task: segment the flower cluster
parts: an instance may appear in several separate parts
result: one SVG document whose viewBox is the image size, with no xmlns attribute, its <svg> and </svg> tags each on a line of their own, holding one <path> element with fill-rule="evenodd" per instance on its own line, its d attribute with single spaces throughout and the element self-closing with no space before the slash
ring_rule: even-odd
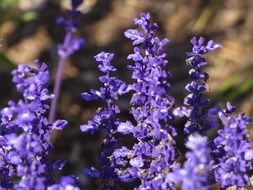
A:
<svg viewBox="0 0 253 190">
<path fill-rule="evenodd" d="M 124 134 L 131 134 L 137 141 L 131 149 L 124 147 L 113 152 L 113 160 L 116 172 L 123 181 L 131 181 L 137 179 L 141 181 L 141 185 L 135 189 L 156 189 L 160 186 L 164 189 L 170 189 L 172 184 L 162 184 L 164 179 L 165 174 L 169 172 L 173 166 L 176 158 L 176 153 L 172 136 L 176 136 L 176 131 L 171 125 L 171 121 L 173 121 L 172 108 L 174 101 L 173 97 L 167 94 L 170 87 L 169 79 L 171 74 L 165 70 L 167 64 L 166 55 L 163 46 L 169 43 L 167 39 L 161 40 L 155 36 L 155 32 L 158 28 L 156 23 L 151 23 L 150 14 L 141 13 L 140 19 L 134 19 L 134 24 L 141 27 L 143 32 L 136 29 L 130 29 L 125 32 L 125 36 L 133 41 L 134 49 L 134 53 L 127 57 L 135 63 L 128 68 L 134 71 L 132 77 L 135 81 L 131 86 L 131 90 L 133 94 L 130 102 L 132 107 L 131 112 L 137 124 L 133 124 L 129 121 L 120 123 L 118 132 Z"/>
<path fill-rule="evenodd" d="M 200 136 L 199 134 L 194 134 L 190 135 L 186 144 L 186 147 L 190 149 L 191 151 L 186 153 L 186 160 L 182 168 L 181 169 L 177 168 L 174 171 L 174 172 L 168 175 L 167 178 L 168 181 L 173 181 L 177 183 L 181 184 L 181 189 L 184 190 L 195 189 L 208 190 L 212 190 L 211 186 L 212 182 L 211 175 L 212 164 L 213 162 L 211 159 L 211 152 L 208 146 L 208 141 L 207 137 Z"/>
<path fill-rule="evenodd" d="M 214 120 L 208 120 L 208 114 L 209 100 L 206 99 L 203 94 L 208 88 L 206 83 L 209 77 L 207 73 L 203 71 L 203 67 L 208 63 L 203 56 L 203 55 L 216 49 L 222 47 L 222 45 L 214 43 L 211 39 L 205 46 L 205 41 L 203 37 L 201 37 L 197 40 L 194 36 L 191 41 L 193 46 L 191 52 L 187 53 L 188 57 L 186 63 L 192 68 L 189 70 L 189 74 L 191 82 L 186 85 L 186 90 L 190 93 L 185 97 L 184 102 L 185 107 L 181 107 L 174 110 L 174 114 L 178 116 L 186 116 L 188 120 L 185 126 L 184 130 L 187 135 L 191 134 L 195 132 L 204 132 L 212 127 L 217 127 Z"/>
<path fill-rule="evenodd" d="M 252 118 L 246 117 L 244 113 L 235 114 L 235 108 L 229 101 L 223 110 L 218 107 L 211 108 L 209 101 L 204 95 L 207 88 L 208 74 L 202 71 L 207 62 L 203 55 L 223 46 L 215 43 L 211 40 L 206 43 L 203 37 L 191 39 L 192 51 L 188 53 L 187 64 L 190 68 L 189 73 L 190 81 L 185 87 L 189 94 L 185 98 L 182 107 L 175 108 L 174 98 L 169 94 L 171 74 L 166 69 L 168 63 L 164 47 L 168 43 L 168 39 L 160 39 L 155 34 L 158 29 L 158 24 L 151 22 L 150 14 L 141 13 L 139 18 L 134 19 L 134 24 L 141 29 L 130 29 L 125 32 L 125 36 L 132 41 L 134 52 L 127 57 L 135 64 L 127 66 L 132 72 L 133 83 L 128 84 L 111 75 L 117 69 L 111 65 L 114 54 L 102 52 L 95 56 L 95 60 L 99 63 L 98 67 L 102 74 L 98 79 L 104 86 L 96 90 L 82 93 L 82 98 L 87 101 L 97 100 L 103 102 L 103 106 L 98 108 L 92 119 L 79 128 L 84 133 L 94 133 L 102 130 L 104 137 L 100 153 L 97 160 L 101 167 L 85 169 L 85 173 L 98 179 L 101 190 L 120 190 L 123 183 L 133 182 L 135 190 L 175 190 L 179 188 L 183 190 L 211 190 L 214 185 L 223 189 L 243 189 L 250 186 L 250 172 L 252 173 L 253 150 L 247 130 L 248 125 L 253 122 Z M 77 176 L 62 176 L 57 183 L 52 175 L 52 170 L 61 170 L 67 161 L 50 162 L 50 157 L 53 147 L 50 141 L 53 130 L 63 130 L 68 122 L 64 120 L 54 120 L 57 100 L 59 92 L 65 59 L 81 47 L 84 41 L 73 36 L 79 26 L 78 17 L 80 13 L 78 8 L 84 0 L 72 0 L 72 9 L 67 11 L 70 19 L 58 18 L 57 22 L 65 27 L 66 32 L 65 41 L 57 48 L 60 59 L 56 79 L 54 94 L 50 93 L 48 89 L 49 73 L 47 65 L 38 61 L 34 62 L 35 68 L 21 63 L 12 73 L 13 81 L 21 97 L 17 102 L 9 101 L 7 107 L 0 110 L 0 189 L 7 190 L 15 189 L 20 190 L 80 190 Z M 120 108 L 117 104 L 122 94 L 131 94 L 129 115 L 131 119 L 122 121 L 120 117 Z M 186 146 L 182 149 L 176 144 L 181 137 L 174 120 L 176 116 L 188 118 L 184 128 L 187 139 L 182 139 Z M 211 128 L 217 129 L 217 135 L 211 138 L 205 133 Z M 124 145 L 124 139 L 132 138 L 132 144 Z M 47 117 L 47 113 L 50 108 L 49 119 Z M 53 99 L 51 107 L 48 102 Z M 188 149 L 188 153 L 183 149 Z"/>
<path fill-rule="evenodd" d="M 60 57 L 67 57 L 74 53 L 74 52 L 78 50 L 84 45 L 84 41 L 83 39 L 79 39 L 74 37 L 74 33 L 76 32 L 80 25 L 78 17 L 80 16 L 80 11 L 78 11 L 78 7 L 82 4 L 83 0 L 71 0 L 71 5 L 72 5 L 70 10 L 67 10 L 67 13 L 69 17 L 70 18 L 66 19 L 62 17 L 58 17 L 56 21 L 58 24 L 64 26 L 66 33 L 65 38 L 63 43 L 59 45 L 58 49 L 58 53 Z"/>
<path fill-rule="evenodd" d="M 90 93 L 82 93 L 85 100 L 101 99 L 107 102 L 107 107 L 99 109 L 92 120 L 86 125 L 81 126 L 81 130 L 85 132 L 92 132 L 98 129 L 105 129 L 108 133 L 103 143 L 109 146 L 103 146 L 101 156 L 105 158 L 104 167 L 108 173 L 92 168 L 88 173 L 99 178 L 106 179 L 102 174 L 107 174 L 107 178 L 113 174 L 114 178 L 126 183 L 138 180 L 139 184 L 135 186 L 134 190 L 161 190 L 176 189 L 178 185 L 184 190 L 189 189 L 200 189 L 207 190 L 212 189 L 212 185 L 217 183 L 223 188 L 234 186 L 240 188 L 249 185 L 248 171 L 252 169 L 251 163 L 253 156 L 253 150 L 250 146 L 250 142 L 247 136 L 246 127 L 251 120 L 242 114 L 236 117 L 231 115 L 235 109 L 230 103 L 223 112 L 217 107 L 211 108 L 208 100 L 204 96 L 207 86 L 208 74 L 204 72 L 203 68 L 207 63 L 203 55 L 222 46 L 211 41 L 204 43 L 204 38 L 193 38 L 191 42 L 193 46 L 192 52 L 186 54 L 190 57 L 185 61 L 190 67 L 189 73 L 191 81 L 185 88 L 190 94 L 185 98 L 183 107 L 174 108 L 174 98 L 168 94 L 170 87 L 169 79 L 171 75 L 165 68 L 167 64 L 166 55 L 163 46 L 167 44 L 167 39 L 161 40 L 155 36 L 155 32 L 158 28 L 157 24 L 151 22 L 150 15 L 142 13 L 139 19 L 134 19 L 134 24 L 141 27 L 142 31 L 135 29 L 126 30 L 125 36 L 133 41 L 134 53 L 127 57 L 135 63 L 127 67 L 133 71 L 132 78 L 134 82 L 127 86 L 112 88 L 112 84 L 107 84 L 110 71 L 116 70 L 110 64 L 113 54 L 102 53 L 96 56 L 96 60 L 104 62 L 99 67 L 102 72 L 107 73 L 106 80 L 100 77 L 100 81 L 106 86 L 97 91 L 92 89 Z M 174 116 L 186 116 L 188 121 L 185 126 L 185 132 L 188 138 L 185 145 L 190 151 L 186 153 L 186 161 L 182 165 L 178 160 L 178 153 L 174 139 L 177 135 L 177 128 L 173 126 Z M 135 121 L 121 121 L 116 117 L 118 107 L 113 107 L 114 103 L 126 88 L 126 92 L 132 93 L 130 114 L 131 113 Z M 135 140 L 132 146 L 119 146 L 119 141 L 115 141 L 117 134 L 132 136 Z M 217 137 L 213 140 L 204 135 L 210 127 L 219 128 Z M 217 115 L 223 123 L 219 123 Z M 118 185 L 111 189 L 119 189 Z M 209 147 L 214 147 L 212 153 Z"/>
<path fill-rule="evenodd" d="M 101 153 L 98 159 L 102 166 L 103 167 L 99 170 L 93 167 L 85 171 L 91 176 L 95 177 L 101 180 L 108 180 L 103 183 L 101 189 L 118 189 L 117 185 L 117 177 L 115 174 L 114 169 L 111 165 L 109 158 L 112 154 L 114 150 L 118 147 L 120 142 L 119 139 L 115 138 L 115 134 L 119 125 L 119 120 L 117 119 L 117 115 L 120 111 L 119 107 L 115 103 L 116 100 L 118 100 L 118 96 L 123 94 L 128 91 L 128 87 L 123 81 L 119 80 L 114 77 L 110 76 L 110 72 L 117 71 L 111 64 L 114 54 L 102 52 L 95 56 L 96 61 L 101 62 L 98 67 L 100 71 L 105 75 L 99 77 L 99 81 L 105 85 L 98 90 L 91 90 L 89 93 L 87 92 L 82 93 L 82 97 L 87 101 L 96 100 L 101 100 L 105 102 L 106 106 L 99 108 L 96 114 L 94 115 L 93 120 L 88 121 L 88 124 L 80 126 L 82 132 L 90 132 L 92 133 L 98 130 L 105 130 L 106 136 L 103 142 L 102 147 Z"/>
<path fill-rule="evenodd" d="M 216 181 L 220 184 L 222 188 L 226 188 L 234 186 L 241 188 L 245 187 L 250 185 L 249 175 L 248 171 L 252 169 L 253 151 L 249 138 L 247 134 L 247 127 L 253 120 L 245 116 L 245 114 L 241 113 L 237 115 L 233 114 L 236 108 L 230 104 L 232 103 L 227 103 L 227 108 L 224 110 L 219 112 L 219 116 L 224 126 L 223 129 L 218 130 L 218 136 L 214 140 L 215 149 L 214 151 L 218 160 L 214 170 Z"/>
<path fill-rule="evenodd" d="M 1 110 L 1 121 L 0 136 L 1 142 L 0 146 L 1 150 L 0 169 L 1 172 L 0 177 L 1 181 L 0 185 L 1 189 L 12 189 L 14 188 L 19 190 L 46 189 L 51 184 L 53 184 L 53 180 L 50 174 L 50 172 L 54 164 L 50 162 L 49 155 L 52 149 L 52 145 L 50 143 L 50 137 L 53 129 L 62 130 L 67 125 L 67 121 L 63 120 L 59 120 L 50 124 L 45 116 L 46 112 L 49 108 L 47 100 L 54 98 L 48 91 L 47 87 L 49 78 L 49 72 L 47 66 L 39 61 L 35 61 L 36 68 L 29 67 L 28 65 L 20 64 L 17 69 L 12 72 L 13 76 L 13 81 L 16 85 L 17 90 L 22 94 L 22 98 L 16 103 L 12 101 L 9 102 L 7 107 Z M 17 177 L 20 180 L 16 180 Z"/>
<path fill-rule="evenodd" d="M 80 11 L 78 11 L 78 7 L 82 4 L 83 0 L 71 0 L 71 5 L 72 5 L 71 9 L 66 11 L 69 18 L 67 19 L 62 18 L 64 17 L 58 17 L 58 19 L 56 20 L 59 25 L 63 25 L 65 29 L 66 32 L 64 40 L 62 44 L 58 45 L 58 49 L 57 47 L 59 57 L 59 61 L 57 67 L 57 72 L 55 80 L 54 89 L 53 94 L 54 92 L 55 97 L 52 101 L 50 106 L 49 121 L 52 122 L 55 120 L 55 116 L 56 112 L 58 97 L 59 97 L 62 78 L 65 63 L 67 58 L 82 47 L 83 47 L 85 41 L 81 38 L 77 38 L 74 36 L 79 26 L 79 21 L 78 17 L 80 16 Z"/>
<path fill-rule="evenodd" d="M 53 164 L 50 160 L 50 154 L 52 151 L 52 146 L 50 142 L 51 135 L 53 130 L 63 130 L 66 126 L 68 121 L 62 120 L 57 120 L 53 122 L 48 121 L 47 116 L 47 112 L 49 109 L 48 101 L 56 97 L 48 91 L 49 72 L 46 64 L 35 61 L 35 68 L 29 66 L 25 64 L 20 64 L 17 69 L 12 72 L 13 78 L 13 83 L 16 84 L 17 91 L 22 94 L 22 98 L 17 102 L 9 101 L 8 106 L 2 109 L 0 113 L 1 118 L 0 127 L 0 189 L 37 190 L 42 190 L 47 189 L 54 190 L 67 189 L 71 188 L 77 190 L 79 189 L 76 177 L 65 176 L 60 179 L 59 183 L 55 183 L 51 174 L 52 170 L 61 170 L 64 166 L 65 161 L 58 161 Z M 76 40 L 72 35 L 77 25 L 77 17 L 79 13 L 76 8 L 82 3 L 82 0 L 72 0 L 72 9 L 70 12 L 71 17 L 65 27 L 68 33 L 64 43 L 65 48 L 70 54 L 75 51 L 83 44 L 82 40 Z"/>
</svg>

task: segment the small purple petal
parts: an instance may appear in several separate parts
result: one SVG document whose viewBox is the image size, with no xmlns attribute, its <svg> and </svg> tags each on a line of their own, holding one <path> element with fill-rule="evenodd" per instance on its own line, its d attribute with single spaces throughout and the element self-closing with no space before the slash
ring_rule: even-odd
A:
<svg viewBox="0 0 253 190">
<path fill-rule="evenodd" d="M 65 120 L 57 120 L 53 123 L 52 128 L 58 130 L 62 130 L 67 126 L 68 122 Z"/>
</svg>

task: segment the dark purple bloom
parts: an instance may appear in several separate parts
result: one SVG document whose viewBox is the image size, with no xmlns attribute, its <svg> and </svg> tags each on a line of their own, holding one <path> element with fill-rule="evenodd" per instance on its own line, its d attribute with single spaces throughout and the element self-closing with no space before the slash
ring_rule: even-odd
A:
<svg viewBox="0 0 253 190">
<path fill-rule="evenodd" d="M 203 56 L 205 54 L 218 48 L 222 48 L 222 45 L 214 43 L 212 40 L 208 41 L 206 45 L 203 36 L 198 39 L 194 37 L 191 41 L 193 46 L 192 51 L 187 53 L 188 57 L 186 61 L 187 65 L 190 67 L 189 74 L 191 82 L 187 84 L 185 88 L 189 93 L 184 100 L 184 107 L 179 107 L 174 110 L 174 114 L 181 117 L 183 116 L 187 117 L 187 122 L 184 129 L 185 133 L 188 135 L 195 132 L 200 132 L 202 133 L 213 127 L 217 127 L 218 125 L 216 121 L 212 116 L 209 111 L 210 107 L 209 100 L 205 98 L 203 94 L 207 89 L 208 87 L 206 83 L 209 77 L 208 74 L 203 71 L 203 67 L 208 63 Z"/>
<path fill-rule="evenodd" d="M 72 5 L 71 9 L 67 10 L 67 14 L 68 18 L 65 19 L 64 17 L 59 17 L 56 19 L 56 23 L 60 25 L 64 26 L 65 29 L 67 33 L 70 32 L 75 32 L 79 26 L 79 18 L 78 18 L 81 14 L 78 8 L 83 2 L 83 0 L 71 0 L 71 5 Z"/>
<path fill-rule="evenodd" d="M 83 3 L 83 0 L 71 0 L 72 6 L 73 8 L 77 8 L 79 6 Z"/>
</svg>

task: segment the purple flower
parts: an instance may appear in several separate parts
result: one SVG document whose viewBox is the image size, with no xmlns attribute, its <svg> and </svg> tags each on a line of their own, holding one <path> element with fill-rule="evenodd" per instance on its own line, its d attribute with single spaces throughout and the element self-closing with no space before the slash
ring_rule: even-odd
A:
<svg viewBox="0 0 253 190">
<path fill-rule="evenodd" d="M 65 63 L 67 58 L 77 51 L 83 47 L 85 42 L 83 39 L 75 37 L 75 34 L 79 26 L 79 21 L 80 11 L 77 10 L 83 1 L 81 0 L 71 0 L 72 5 L 71 9 L 66 11 L 68 16 L 68 18 L 58 17 L 56 21 L 59 25 L 63 25 L 66 31 L 63 43 L 59 44 L 57 50 L 57 52 L 59 56 L 59 61 L 57 67 L 57 71 L 55 80 L 54 89 L 53 94 L 54 92 L 55 97 L 52 101 L 50 107 L 49 119 L 50 123 L 55 121 L 55 117 L 57 106 L 58 97 L 59 97 L 62 78 Z"/>
<path fill-rule="evenodd" d="M 124 135 L 131 133 L 131 131 L 132 131 L 134 127 L 132 123 L 129 121 L 125 122 L 120 122 L 118 126 L 117 131 L 122 134 L 126 134 Z"/>
<path fill-rule="evenodd" d="M 73 8 L 77 8 L 79 6 L 83 3 L 83 0 L 71 0 L 72 6 Z"/>
<path fill-rule="evenodd" d="M 128 30 L 124 33 L 126 37 L 132 40 L 133 41 L 133 45 L 137 45 L 145 42 L 145 35 L 144 37 L 143 33 L 140 32 L 136 29 L 130 29 Z"/>
<path fill-rule="evenodd" d="M 134 62 L 134 65 L 129 66 L 129 70 L 133 70 L 132 78 L 136 81 L 130 85 L 133 93 L 130 103 L 131 105 L 131 113 L 135 119 L 135 123 L 128 122 L 120 122 L 117 129 L 119 133 L 132 135 L 137 141 L 130 150 L 125 147 L 123 147 L 114 151 L 113 156 L 113 162 L 116 172 L 122 181 L 129 182 L 138 179 L 142 182 L 136 189 L 161 189 L 175 189 L 174 185 L 165 181 L 166 176 L 174 166 L 176 158 L 176 154 L 175 145 L 172 136 L 176 136 L 176 132 L 171 124 L 173 120 L 172 109 L 174 102 L 174 98 L 167 94 L 170 87 L 169 81 L 171 74 L 166 71 L 167 60 L 165 60 L 166 54 L 163 48 L 168 42 L 167 38 L 162 40 L 155 36 L 155 32 L 158 27 L 156 23 L 152 23 L 149 14 L 141 13 L 140 18 L 134 20 L 134 24 L 141 27 L 144 32 L 134 29 L 127 30 L 124 35 L 133 41 L 134 53 L 127 57 Z"/>
<path fill-rule="evenodd" d="M 0 182 L 1 188 L 22 190 L 45 189 L 54 182 L 50 173 L 53 167 L 49 158 L 52 148 L 50 141 L 50 137 L 53 129 L 62 130 L 68 123 L 64 120 L 58 120 L 54 123 L 49 123 L 45 115 L 49 108 L 48 101 L 54 97 L 51 93 L 50 95 L 47 88 L 49 77 L 49 72 L 46 64 L 35 61 L 35 68 L 23 64 L 19 65 L 17 69 L 12 72 L 13 77 L 13 81 L 16 85 L 18 91 L 22 94 L 22 98 L 16 103 L 12 101 L 9 102 L 7 107 L 1 110 L 1 120 L 0 137 L 1 141 L 0 148 L 0 175 L 0 179 L 6 180 L 4 183 Z"/>
<path fill-rule="evenodd" d="M 95 60 L 102 62 L 98 67 L 105 75 L 99 77 L 100 82 L 103 83 L 104 87 L 102 87 L 98 90 L 90 90 L 90 92 L 85 92 L 80 95 L 87 101 L 96 100 L 102 100 L 106 102 L 107 106 L 99 109 L 99 111 L 94 115 L 93 120 L 87 122 L 89 123 L 81 126 L 81 131 L 86 132 L 93 132 L 100 128 L 101 129 L 109 130 L 112 123 L 111 124 L 110 118 L 119 113 L 120 111 L 117 105 L 113 104 L 118 98 L 119 95 L 127 92 L 128 88 L 126 84 L 122 81 L 117 79 L 116 78 L 109 75 L 111 71 L 116 71 L 116 70 L 110 63 L 113 57 L 113 54 L 102 52 L 95 56 Z"/>
<path fill-rule="evenodd" d="M 101 169 L 97 169 L 93 167 L 89 169 L 85 169 L 85 173 L 92 177 L 96 177 L 100 180 L 104 181 L 101 186 L 102 189 L 119 189 L 118 179 L 111 164 L 110 158 L 113 152 L 119 145 L 120 141 L 115 136 L 116 131 L 119 126 L 119 120 L 117 119 L 117 115 L 120 111 L 119 107 L 115 103 L 118 99 L 119 95 L 126 93 L 128 91 L 128 87 L 123 81 L 119 80 L 114 77 L 110 76 L 110 72 L 116 71 L 116 69 L 110 64 L 114 54 L 102 52 L 95 56 L 96 61 L 101 62 L 98 67 L 104 75 L 98 78 L 103 85 L 99 90 L 90 90 L 90 92 L 86 92 L 82 93 L 82 97 L 87 101 L 96 100 L 101 100 L 105 102 L 106 106 L 98 109 L 97 113 L 93 116 L 93 120 L 88 121 L 88 123 L 80 126 L 81 132 L 90 132 L 92 133 L 98 130 L 104 130 L 106 134 L 105 138 L 102 145 L 102 150 L 98 160 L 101 163 L 102 167 Z"/>
<path fill-rule="evenodd" d="M 36 69 L 23 64 L 19 65 L 18 69 L 17 69 L 12 72 L 13 76 L 13 81 L 16 85 L 17 89 L 24 97 L 16 103 L 10 101 L 7 107 L 1 110 L 1 136 L 4 140 L 4 144 L 1 145 L 2 155 L 5 163 L 1 167 L 9 168 L 13 170 L 10 174 L 9 178 L 20 177 L 20 180 L 14 185 L 15 189 L 30 189 L 41 186 L 41 188 L 46 187 L 49 182 L 50 184 L 50 177 L 48 171 L 49 167 L 47 157 L 51 149 L 51 146 L 49 142 L 51 127 L 44 115 L 48 108 L 47 100 L 54 97 L 48 92 L 47 86 L 49 77 L 49 73 L 45 64 L 35 61 Z"/>
<path fill-rule="evenodd" d="M 102 52 L 100 53 L 99 54 L 95 56 L 96 61 L 98 62 L 102 62 L 104 64 L 99 65 L 98 67 L 100 70 L 101 71 L 105 73 L 108 72 L 112 71 L 116 71 L 116 70 L 113 66 L 112 67 L 110 63 L 113 58 L 114 55 L 109 53 Z"/>
<path fill-rule="evenodd" d="M 66 33 L 65 38 L 63 44 L 59 45 L 58 49 L 58 53 L 60 57 L 67 57 L 72 54 L 79 49 L 84 45 L 84 40 L 82 39 L 78 39 L 74 37 L 74 33 L 75 33 L 79 26 L 79 21 L 80 11 L 76 9 L 82 4 L 83 0 L 71 0 L 72 6 L 73 7 L 69 10 L 67 10 L 68 16 L 68 18 L 66 19 L 62 17 L 58 17 L 56 21 L 59 25 L 63 25 L 66 31 Z"/>
<path fill-rule="evenodd" d="M 207 190 L 212 190 L 211 186 L 212 182 L 211 178 L 212 164 L 213 163 L 211 159 L 210 150 L 208 146 L 208 142 L 207 137 L 203 137 L 198 134 L 192 134 L 194 135 L 190 135 L 186 144 L 186 147 L 190 149 L 190 151 L 186 153 L 186 160 L 182 168 L 176 168 L 173 173 L 172 173 L 167 176 L 167 180 L 176 182 L 180 184 L 182 190 L 196 189 Z"/>
<path fill-rule="evenodd" d="M 220 184 L 222 188 L 227 188 L 233 186 L 240 188 L 250 185 L 250 178 L 249 173 L 252 169 L 253 151 L 250 140 L 247 133 L 247 127 L 253 120 L 250 118 L 246 117 L 244 113 L 241 113 L 237 115 L 233 114 L 235 111 L 235 107 L 230 104 L 232 103 L 227 103 L 227 109 L 219 111 L 219 116 L 225 128 L 218 130 L 218 136 L 214 140 L 215 149 L 214 150 L 214 154 L 216 158 L 216 164 L 214 168 L 215 177 L 216 181 Z"/>
<path fill-rule="evenodd" d="M 71 0 L 71 4 L 72 6 L 70 10 L 67 10 L 68 18 L 66 19 L 63 17 L 58 17 L 56 21 L 57 24 L 64 26 L 66 32 L 75 32 L 79 26 L 79 21 L 78 17 L 80 16 L 80 10 L 79 12 L 78 8 L 83 2 L 83 0 Z"/>
<path fill-rule="evenodd" d="M 77 184 L 77 180 L 76 177 L 72 176 L 65 176 L 61 177 L 61 178 L 57 184 L 52 185 L 47 188 L 47 190 L 80 190 L 80 189 Z"/>
<path fill-rule="evenodd" d="M 80 49 L 84 46 L 84 40 L 82 39 L 76 39 L 71 35 L 73 34 L 66 34 L 66 38 L 63 44 L 60 44 L 58 47 L 58 54 L 60 57 L 64 57 L 64 58 L 69 56 L 73 54 L 75 52 Z"/>
<path fill-rule="evenodd" d="M 58 130 L 63 130 L 66 126 L 68 123 L 66 120 L 57 120 L 53 123 L 52 128 Z"/>
<path fill-rule="evenodd" d="M 185 88 L 189 93 L 184 100 L 184 107 L 176 108 L 173 113 L 176 115 L 181 117 L 184 116 L 186 117 L 188 121 L 185 125 L 184 132 L 188 135 L 195 132 L 199 132 L 201 133 L 205 132 L 209 129 L 218 126 L 218 124 L 212 116 L 209 111 L 210 107 L 209 100 L 205 98 L 203 94 L 207 89 L 208 87 L 206 83 L 209 77 L 208 74 L 203 71 L 203 67 L 208 63 L 203 56 L 205 54 L 218 48 L 222 48 L 222 45 L 214 43 L 212 40 L 208 41 L 207 44 L 204 43 L 205 41 L 203 37 L 201 37 L 197 40 L 195 36 L 191 41 L 193 46 L 192 51 L 187 53 L 188 57 L 186 61 L 187 65 L 190 67 L 189 74 L 191 82 L 187 84 Z"/>
</svg>

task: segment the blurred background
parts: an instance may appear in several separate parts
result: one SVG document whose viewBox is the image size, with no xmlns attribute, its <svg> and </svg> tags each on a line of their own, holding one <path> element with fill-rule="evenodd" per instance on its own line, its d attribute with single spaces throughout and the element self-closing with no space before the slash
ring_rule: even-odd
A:
<svg viewBox="0 0 253 190">
<path fill-rule="evenodd" d="M 80 8 L 82 13 L 81 20 L 81 27 L 78 35 L 86 40 L 86 44 L 84 48 L 68 59 L 65 70 L 57 117 L 67 119 L 70 123 L 68 128 L 62 132 L 55 134 L 52 140 L 55 147 L 53 159 L 65 159 L 69 161 L 63 173 L 67 175 L 72 173 L 80 176 L 81 183 L 85 189 L 96 189 L 96 182 L 83 175 L 83 168 L 95 164 L 94 160 L 98 156 L 103 134 L 87 135 L 81 133 L 78 126 L 87 122 L 101 103 L 97 102 L 86 102 L 81 99 L 80 94 L 92 88 L 98 88 L 100 85 L 97 79 L 100 74 L 93 57 L 102 50 L 115 53 L 113 64 L 118 70 L 117 76 L 127 82 L 131 81 L 131 73 L 126 69 L 126 65 L 132 63 L 125 59 L 132 52 L 131 42 L 124 37 L 123 32 L 128 28 L 133 28 L 132 19 L 138 16 L 141 11 L 150 11 L 154 21 L 158 23 L 160 27 L 158 36 L 170 38 L 170 44 L 166 47 L 169 63 L 168 68 L 173 74 L 171 94 L 178 98 L 177 104 L 181 103 L 186 93 L 184 87 L 187 82 L 187 71 L 185 51 L 190 51 L 191 46 L 189 40 L 194 36 L 202 36 L 223 44 L 224 48 L 216 51 L 207 56 L 209 63 L 206 71 L 210 74 L 208 98 L 222 106 L 224 102 L 230 100 L 241 110 L 253 117 L 253 4 L 252 0 L 239 1 L 235 0 L 191 0 L 86 0 Z M 32 64 L 34 59 L 40 59 L 49 65 L 51 72 L 51 78 L 50 89 L 52 89 L 58 57 L 56 52 L 57 44 L 63 40 L 65 30 L 55 24 L 56 17 L 64 14 L 64 10 L 70 6 L 69 0 L 0 0 L 0 7 L 0 107 L 5 106 L 8 99 L 19 99 L 11 80 L 10 72 L 17 64 L 24 63 Z M 122 110 L 127 113 L 129 97 L 124 97 L 120 103 Z"/>
</svg>

